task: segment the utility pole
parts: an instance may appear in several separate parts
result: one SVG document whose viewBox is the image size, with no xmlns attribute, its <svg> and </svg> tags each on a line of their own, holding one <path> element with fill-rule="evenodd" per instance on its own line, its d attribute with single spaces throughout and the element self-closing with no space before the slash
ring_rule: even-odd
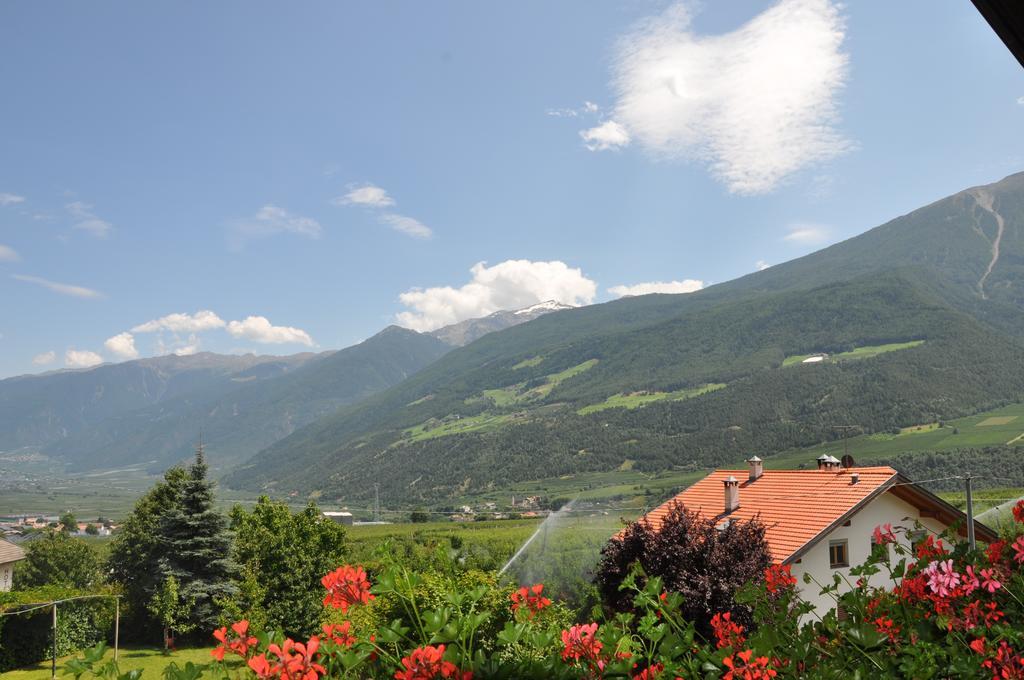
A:
<svg viewBox="0 0 1024 680">
<path fill-rule="evenodd" d="M 863 428 L 858 425 L 831 425 L 832 430 L 837 430 L 843 433 L 844 451 L 844 457 L 848 455 L 848 439 L 847 432 L 854 430 L 862 430 Z"/>
<path fill-rule="evenodd" d="M 972 476 L 968 474 L 965 478 L 966 502 L 967 526 L 967 536 L 970 550 L 976 550 L 976 545 L 972 489 Z"/>
</svg>

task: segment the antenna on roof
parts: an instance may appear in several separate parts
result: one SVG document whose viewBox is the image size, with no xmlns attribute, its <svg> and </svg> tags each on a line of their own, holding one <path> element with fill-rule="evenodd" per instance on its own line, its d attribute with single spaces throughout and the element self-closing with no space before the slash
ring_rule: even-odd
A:
<svg viewBox="0 0 1024 680">
<path fill-rule="evenodd" d="M 852 456 L 848 454 L 844 454 L 841 460 L 842 467 L 848 469 L 855 467 L 855 462 Z"/>
<path fill-rule="evenodd" d="M 844 455 L 842 459 L 844 467 L 852 467 L 852 465 L 847 466 L 845 461 L 849 457 L 847 431 L 856 430 L 863 431 L 863 427 L 859 425 L 832 425 L 831 429 L 840 431 L 843 435 L 842 438 L 844 442 Z"/>
</svg>

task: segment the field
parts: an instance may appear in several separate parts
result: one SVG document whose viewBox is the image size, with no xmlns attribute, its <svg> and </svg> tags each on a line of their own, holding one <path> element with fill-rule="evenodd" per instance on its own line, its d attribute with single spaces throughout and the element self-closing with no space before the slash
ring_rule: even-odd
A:
<svg viewBox="0 0 1024 680">
<path fill-rule="evenodd" d="M 182 649 L 165 656 L 161 650 L 145 648 L 123 648 L 119 650 L 119 668 L 122 674 L 134 669 L 142 670 L 144 679 L 154 680 L 160 677 L 164 669 L 169 663 L 174 662 L 181 666 L 190 661 L 197 664 L 211 661 L 209 646 L 204 648 Z M 51 676 L 51 666 L 49 660 L 27 668 L 0 673 L 0 680 L 49 680 Z M 79 654 L 57 659 L 58 676 L 62 675 L 62 665 Z M 112 649 L 105 658 L 109 659 L 113 657 Z"/>
<path fill-rule="evenodd" d="M 802 464 L 809 464 L 822 453 L 829 453 L 840 457 L 846 449 L 859 465 L 869 464 L 872 460 L 889 458 L 902 453 L 907 453 L 1013 445 L 1024 441 L 1024 404 L 1012 404 L 1002 408 L 963 418 L 937 423 L 925 423 L 915 426 L 902 428 L 899 434 L 881 433 L 851 437 L 844 441 L 836 441 L 804 449 L 790 450 L 771 457 L 770 464 L 777 467 L 795 468 Z"/>
<path fill-rule="evenodd" d="M 714 383 L 700 386 L 700 387 L 669 392 L 636 392 L 628 394 L 614 394 L 603 402 L 587 406 L 577 411 L 580 416 L 612 408 L 621 408 L 632 409 L 644 406 L 650 403 L 666 400 L 675 401 L 689 399 L 727 386 L 723 383 Z"/>
<path fill-rule="evenodd" d="M 924 339 L 900 343 L 891 343 L 879 345 L 858 347 L 850 351 L 829 355 L 827 360 L 831 362 L 857 360 L 871 358 L 886 353 L 916 347 L 924 343 Z M 802 355 L 792 355 L 785 358 L 782 363 L 784 367 L 797 364 L 814 355 L 809 353 Z"/>
</svg>

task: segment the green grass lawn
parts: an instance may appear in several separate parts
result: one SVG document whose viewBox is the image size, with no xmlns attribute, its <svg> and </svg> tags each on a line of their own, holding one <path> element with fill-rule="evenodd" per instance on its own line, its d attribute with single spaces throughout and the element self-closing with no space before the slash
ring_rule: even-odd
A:
<svg viewBox="0 0 1024 680">
<path fill-rule="evenodd" d="M 159 649 L 147 648 L 122 648 L 119 652 L 119 668 L 122 673 L 135 669 L 144 670 L 143 678 L 157 679 L 161 677 L 163 669 L 172 661 L 181 666 L 190 661 L 197 664 L 206 663 L 211 660 L 210 647 L 177 650 L 166 656 Z M 0 673 L 0 680 L 48 680 L 51 676 L 51 662 L 46 661 L 27 668 Z M 79 654 L 57 659 L 57 671 L 59 677 L 63 674 L 63 664 Z M 113 651 L 109 650 L 105 659 L 113 659 Z"/>
</svg>

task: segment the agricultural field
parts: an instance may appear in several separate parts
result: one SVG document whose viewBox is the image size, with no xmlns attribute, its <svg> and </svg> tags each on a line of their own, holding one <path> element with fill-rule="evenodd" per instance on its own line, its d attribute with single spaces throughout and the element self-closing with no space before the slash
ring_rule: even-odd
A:
<svg viewBox="0 0 1024 680">
<path fill-rule="evenodd" d="M 833 362 L 857 360 L 871 358 L 886 353 L 916 347 L 924 344 L 925 340 L 918 340 L 900 343 L 891 343 L 879 345 L 858 347 L 850 351 L 829 355 L 826 361 Z M 783 367 L 799 364 L 815 354 L 805 354 L 803 355 L 792 355 L 785 358 L 782 363 Z"/>
<path fill-rule="evenodd" d="M 971 416 L 938 423 L 924 423 L 914 426 L 902 428 L 899 433 L 879 433 L 868 435 L 861 435 L 804 449 L 792 449 L 771 457 L 770 464 L 777 467 L 795 468 L 802 464 L 806 464 L 825 452 L 840 457 L 846 449 L 859 465 L 869 464 L 872 460 L 887 459 L 900 454 L 919 452 L 1002 446 L 1024 445 L 1024 404 L 1017 403 Z"/>
<path fill-rule="evenodd" d="M 694 388 L 668 392 L 653 392 L 647 391 L 613 395 L 603 402 L 587 406 L 576 411 L 580 416 L 613 408 L 635 409 L 659 401 L 679 401 L 699 396 L 726 387 L 725 383 L 711 383 Z"/>
</svg>

